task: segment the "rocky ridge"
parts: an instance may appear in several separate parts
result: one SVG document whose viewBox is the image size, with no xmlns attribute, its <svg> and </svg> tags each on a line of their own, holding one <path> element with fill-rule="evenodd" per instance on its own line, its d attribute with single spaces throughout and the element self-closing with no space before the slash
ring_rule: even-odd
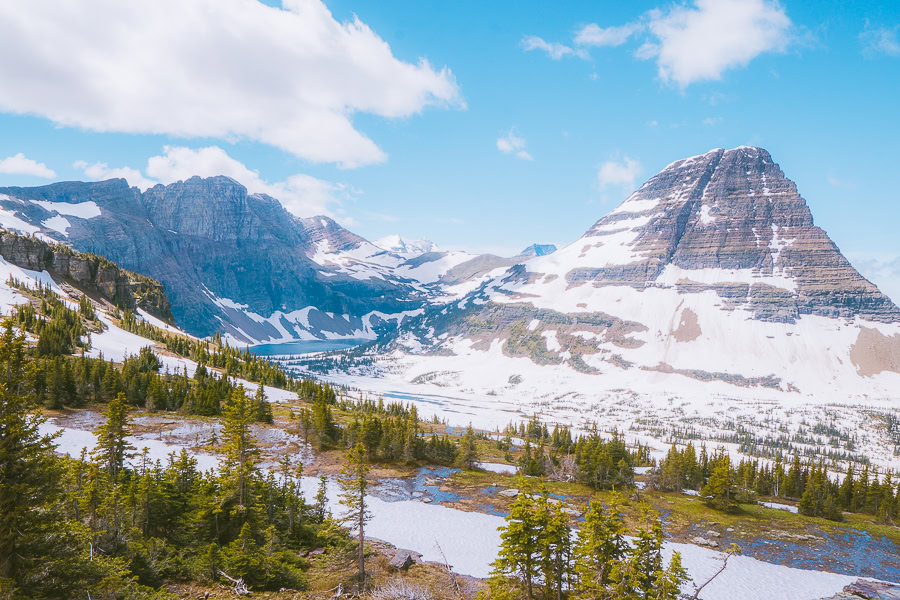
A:
<svg viewBox="0 0 900 600">
<path fill-rule="evenodd" d="M 46 271 L 59 283 L 68 283 L 84 292 L 97 295 L 119 308 L 133 310 L 140 309 L 171 324 L 173 319 L 168 299 L 160 283 L 148 277 L 123 269 L 108 259 L 93 254 L 77 252 L 66 246 L 58 244 L 51 244 L 38 238 L 23 236 L 7 230 L 0 230 L 0 258 L 23 269 L 39 272 Z"/>
</svg>

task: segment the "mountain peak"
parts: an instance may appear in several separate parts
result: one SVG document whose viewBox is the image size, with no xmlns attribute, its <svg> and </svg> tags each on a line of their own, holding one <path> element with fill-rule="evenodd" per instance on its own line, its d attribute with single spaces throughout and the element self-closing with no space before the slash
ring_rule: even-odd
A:
<svg viewBox="0 0 900 600">
<path fill-rule="evenodd" d="M 535 243 L 522 250 L 517 256 L 522 257 L 545 256 L 557 251 L 557 247 L 553 244 L 539 244 Z"/>
<path fill-rule="evenodd" d="M 409 240 L 397 234 L 393 234 L 382 238 L 376 241 L 375 245 L 391 252 L 406 255 L 418 255 L 430 252 L 434 252 L 438 251 L 438 247 L 431 241 L 427 239 Z"/>
</svg>

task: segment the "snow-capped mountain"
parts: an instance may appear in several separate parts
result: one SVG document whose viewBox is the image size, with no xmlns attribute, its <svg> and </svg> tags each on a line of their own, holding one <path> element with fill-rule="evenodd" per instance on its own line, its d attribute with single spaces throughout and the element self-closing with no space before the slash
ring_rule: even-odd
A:
<svg viewBox="0 0 900 600">
<path fill-rule="evenodd" d="M 388 250 L 371 243 L 324 216 L 300 219 L 288 213 L 276 199 L 262 194 L 248 194 L 246 188 L 227 176 L 204 178 L 195 177 L 169 185 L 158 185 L 142 193 L 121 179 L 98 182 L 66 182 L 33 188 L 0 188 L 0 227 L 107 257 L 127 268 L 163 282 L 177 324 L 194 335 L 205 336 L 220 332 L 239 343 L 278 342 L 302 339 L 377 338 L 410 316 L 419 314 L 423 307 L 446 296 L 443 277 L 453 270 L 452 284 L 461 284 L 482 271 L 456 268 L 480 257 L 464 252 L 440 252 L 427 240 L 410 242 L 397 237 L 391 245 L 402 251 Z M 449 293 L 460 295 L 469 289 Z"/>
<path fill-rule="evenodd" d="M 227 177 L 194 178 L 168 185 L 158 185 L 142 193 L 121 179 L 93 183 L 67 182 L 34 188 L 0 188 L 0 226 L 105 256 L 132 270 L 152 277 L 164 283 L 177 324 L 193 334 L 203 336 L 219 331 L 242 343 L 302 339 L 346 337 L 373 338 L 420 309 L 425 301 L 436 293 L 425 286 L 465 257 L 406 257 L 385 251 L 345 229 L 326 216 L 299 220 L 288 213 L 276 199 L 261 194 L 248 194 L 245 187 Z"/>
<path fill-rule="evenodd" d="M 408 240 L 396 234 L 381 238 L 376 241 L 375 245 L 388 251 L 400 254 L 413 256 L 431 252 L 435 252 L 439 251 L 438 247 L 430 240 L 426 239 L 412 240 Z"/>
<path fill-rule="evenodd" d="M 581 238 L 554 253 L 517 264 L 490 277 L 466 297 L 405 323 L 393 347 L 398 350 L 392 370 L 403 372 L 406 379 L 477 390 L 522 390 L 535 395 L 571 390 L 632 389 L 658 393 L 689 389 L 728 394 L 741 390 L 764 396 L 771 393 L 803 396 L 900 398 L 900 309 L 855 270 L 821 228 L 815 226 L 806 202 L 763 148 L 741 147 L 730 150 L 719 149 L 672 163 L 590 228 Z"/>
</svg>

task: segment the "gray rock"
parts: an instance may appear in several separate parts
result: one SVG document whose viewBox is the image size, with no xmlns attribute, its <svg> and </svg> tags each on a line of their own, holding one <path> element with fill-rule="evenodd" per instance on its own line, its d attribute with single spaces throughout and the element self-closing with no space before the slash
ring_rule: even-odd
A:
<svg viewBox="0 0 900 600">
<path fill-rule="evenodd" d="M 400 549 L 395 554 L 390 563 L 390 567 L 399 570 L 405 570 L 414 564 L 421 561 L 421 555 L 412 551 Z"/>
<path fill-rule="evenodd" d="M 513 488 L 504 490 L 498 492 L 498 496 L 513 498 L 518 496 L 520 492 L 518 489 Z"/>
</svg>

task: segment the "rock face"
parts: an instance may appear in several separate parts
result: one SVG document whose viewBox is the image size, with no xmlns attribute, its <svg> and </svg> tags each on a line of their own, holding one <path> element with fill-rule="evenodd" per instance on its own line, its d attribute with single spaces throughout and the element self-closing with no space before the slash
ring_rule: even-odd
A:
<svg viewBox="0 0 900 600">
<path fill-rule="evenodd" d="M 141 308 L 154 316 L 172 324 L 173 319 L 168 299 L 160 283 L 147 277 L 126 270 L 105 258 L 91 254 L 77 252 L 66 246 L 50 244 L 37 238 L 27 237 L 8 231 L 0 230 L 0 256 L 8 262 L 22 268 L 40 272 L 47 271 L 58 281 L 70 283 L 82 291 L 97 294 L 119 308 L 135 310 Z"/>
<path fill-rule="evenodd" d="M 163 281 L 176 322 L 192 334 L 204 336 L 222 330 L 240 341 L 296 339 L 336 336 L 371 336 L 387 323 L 390 315 L 419 308 L 422 294 L 408 279 L 365 271 L 372 260 L 372 269 L 403 263 L 400 257 L 392 257 L 324 216 L 301 220 L 288 213 L 277 200 L 266 195 L 248 194 L 246 188 L 228 177 L 194 178 L 166 186 L 159 185 L 141 193 L 121 179 L 94 183 L 66 182 L 35 188 L 0 188 L 0 207 L 42 232 L 83 251 L 103 255 L 130 269 Z M 79 207 L 92 204 L 100 209 L 90 218 L 65 217 L 70 224 L 63 234 L 46 228 L 50 215 L 73 215 Z M 351 270 L 327 260 L 330 256 L 353 262 L 355 251 L 363 254 Z"/>
<path fill-rule="evenodd" d="M 893 322 L 900 319 L 900 309 L 850 265 L 824 231 L 816 226 L 804 200 L 765 149 L 742 147 L 731 150 L 718 149 L 702 155 L 674 162 L 642 186 L 617 209 L 596 223 L 583 238 L 586 249 L 620 244 L 627 238 L 628 250 L 600 265 L 573 269 L 565 277 L 572 284 L 649 286 L 675 284 L 687 293 L 713 289 L 732 308 L 748 308 L 756 319 L 791 323 L 803 314 L 848 318 L 858 316 L 874 321 Z M 752 279 L 728 281 L 728 271 L 748 271 Z M 715 269 L 716 281 L 691 276 L 694 271 Z"/>
</svg>

